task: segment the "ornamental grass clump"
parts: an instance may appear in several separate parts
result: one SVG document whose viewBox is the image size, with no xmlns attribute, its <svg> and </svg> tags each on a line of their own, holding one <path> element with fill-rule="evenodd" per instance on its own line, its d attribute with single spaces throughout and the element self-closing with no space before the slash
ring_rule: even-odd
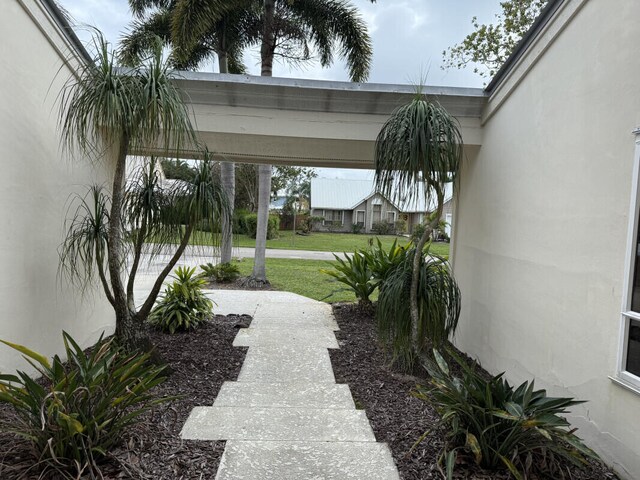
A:
<svg viewBox="0 0 640 480">
<path fill-rule="evenodd" d="M 531 478 L 572 478 L 568 466 L 584 467 L 588 458 L 596 458 L 595 454 L 583 444 L 575 434 L 575 430 L 563 416 L 569 407 L 585 402 L 568 398 L 549 397 L 545 390 L 534 390 L 534 382 L 525 382 L 514 389 L 503 377 L 504 373 L 490 377 L 484 376 L 452 351 L 447 352 L 460 367 L 460 376 L 453 374 L 441 354 L 434 349 L 434 361 L 427 361 L 425 365 L 431 376 L 430 387 L 418 387 L 415 396 L 434 406 L 441 418 L 440 423 L 447 430 L 446 441 L 439 460 L 440 465 L 444 465 L 447 479 L 451 479 L 456 465 L 462 463 L 462 457 L 466 456 L 480 467 L 493 470 L 506 467 L 516 480 L 523 480 Z M 430 430 L 419 441 L 427 437 Z"/>
<path fill-rule="evenodd" d="M 124 432 L 141 414 L 169 398 L 158 398 L 149 391 L 165 380 L 164 367 L 158 367 L 149 361 L 149 354 L 128 354 L 111 339 L 105 340 L 101 338 L 89 353 L 85 353 L 69 334 L 62 332 L 67 363 L 55 356 L 51 362 L 46 357 L 23 346 L 4 341 L 1 342 L 22 353 L 27 361 L 42 375 L 42 381 L 33 380 L 26 372 L 18 371 L 16 375 L 0 374 L 0 402 L 12 405 L 18 419 L 10 425 L 3 425 L 3 429 L 19 436 L 30 444 L 31 461 L 24 468 L 20 465 L 11 466 L 18 472 L 18 478 L 100 478 L 100 464 L 114 447 L 120 443 Z"/>
<path fill-rule="evenodd" d="M 175 272 L 173 283 L 167 286 L 164 293 L 159 300 L 149 316 L 149 323 L 154 326 L 164 331 L 172 334 L 178 331 L 185 331 L 196 328 L 206 321 L 208 317 L 212 314 L 213 302 L 203 293 L 202 288 L 206 283 L 205 279 L 195 274 L 196 268 L 178 267 Z"/>
</svg>

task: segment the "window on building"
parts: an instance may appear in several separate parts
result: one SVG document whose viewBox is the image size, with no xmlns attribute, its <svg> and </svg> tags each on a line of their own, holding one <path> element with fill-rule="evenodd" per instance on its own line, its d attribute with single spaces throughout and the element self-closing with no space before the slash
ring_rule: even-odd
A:
<svg viewBox="0 0 640 480">
<path fill-rule="evenodd" d="M 387 214 L 387 223 L 394 224 L 396 220 L 396 212 L 394 211 L 388 211 Z"/>
<path fill-rule="evenodd" d="M 620 378 L 640 388 L 640 220 L 640 190 L 639 186 L 640 180 L 639 176 L 640 166 L 640 131 L 636 131 L 636 152 L 634 170 L 633 199 L 634 210 L 630 216 L 627 262 L 626 286 L 623 301 L 621 347 L 619 374 Z"/>
<path fill-rule="evenodd" d="M 380 205 L 373 205 L 373 216 L 372 221 L 373 223 L 377 223 L 381 221 L 382 216 L 381 218 L 382 206 Z"/>
<path fill-rule="evenodd" d="M 339 210 L 324 210 L 324 225 L 342 225 L 343 217 L 343 211 Z"/>
<path fill-rule="evenodd" d="M 356 223 L 359 225 L 364 225 L 365 221 L 365 211 L 361 210 L 357 210 L 359 211 L 356 211 Z"/>
</svg>

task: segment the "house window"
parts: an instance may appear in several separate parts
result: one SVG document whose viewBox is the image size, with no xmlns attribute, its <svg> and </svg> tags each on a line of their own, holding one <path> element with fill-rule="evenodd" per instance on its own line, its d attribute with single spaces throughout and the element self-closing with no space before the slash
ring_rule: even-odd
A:
<svg viewBox="0 0 640 480">
<path fill-rule="evenodd" d="M 632 190 L 631 213 L 629 222 L 628 244 L 626 262 L 625 289 L 623 293 L 621 338 L 618 378 L 640 389 L 640 220 L 640 190 L 639 186 L 640 156 L 640 128 L 636 132 L 636 147 Z"/>
<path fill-rule="evenodd" d="M 382 217 L 381 216 L 381 212 L 382 206 L 380 205 L 373 205 L 373 212 L 372 223 L 374 224 L 380 222 Z"/>
<path fill-rule="evenodd" d="M 343 225 L 343 210 L 324 210 L 324 225 Z"/>
<path fill-rule="evenodd" d="M 356 224 L 360 225 L 364 225 L 365 221 L 365 211 L 361 210 L 357 210 L 359 211 L 356 211 Z"/>
<path fill-rule="evenodd" d="M 388 211 L 387 214 L 387 223 L 394 224 L 396 219 L 396 212 L 394 211 Z"/>
</svg>

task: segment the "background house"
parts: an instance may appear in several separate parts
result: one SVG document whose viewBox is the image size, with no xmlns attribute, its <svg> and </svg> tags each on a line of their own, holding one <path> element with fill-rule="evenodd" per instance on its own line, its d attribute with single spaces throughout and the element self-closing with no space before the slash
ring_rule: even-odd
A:
<svg viewBox="0 0 640 480">
<path fill-rule="evenodd" d="M 434 202 L 427 206 L 424 195 L 420 195 L 415 201 L 396 202 L 387 198 L 375 190 L 374 182 L 370 180 L 312 178 L 311 183 L 311 215 L 325 219 L 313 227 L 320 231 L 326 231 L 349 232 L 354 231 L 354 225 L 358 225 L 357 229 L 362 232 L 369 233 L 373 232 L 375 223 L 383 222 L 395 226 L 398 221 L 406 221 L 406 230 L 409 234 L 417 224 L 421 224 L 424 220 L 425 214 L 435 209 Z M 448 223 L 448 236 L 453 218 L 452 187 L 448 185 L 445 194 L 445 203 L 441 219 Z"/>
</svg>

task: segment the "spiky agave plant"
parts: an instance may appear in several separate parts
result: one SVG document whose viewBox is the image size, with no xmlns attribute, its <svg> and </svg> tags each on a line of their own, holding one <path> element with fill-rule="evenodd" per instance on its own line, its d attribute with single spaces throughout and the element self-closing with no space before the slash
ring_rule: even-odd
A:
<svg viewBox="0 0 640 480">
<path fill-rule="evenodd" d="M 413 101 L 395 110 L 378 135 L 375 148 L 375 179 L 377 189 L 389 198 L 403 202 L 417 202 L 420 197 L 424 197 L 427 208 L 433 200 L 435 204 L 435 219 L 439 220 L 442 214 L 445 185 L 455 181 L 461 163 L 463 144 L 457 121 L 439 104 L 428 99 L 419 91 Z M 427 225 L 422 236 L 418 241 L 412 260 L 412 274 L 409 292 L 409 302 L 411 325 L 411 342 L 414 357 L 420 353 L 421 336 L 418 286 L 424 247 L 436 225 L 435 221 Z M 437 302 L 437 298 L 429 301 Z"/>
<path fill-rule="evenodd" d="M 420 264 L 417 285 L 418 319 L 417 328 L 419 343 L 413 344 L 411 307 L 406 300 L 412 286 L 414 251 L 407 252 L 402 261 L 392 269 L 381 284 L 376 312 L 376 321 L 379 334 L 383 341 L 390 346 L 394 364 L 405 371 L 411 371 L 420 355 L 424 355 L 433 345 L 442 346 L 454 332 L 457 326 L 460 310 L 460 291 L 446 260 L 438 256 L 430 255 L 427 247 L 419 256 Z"/>
</svg>

